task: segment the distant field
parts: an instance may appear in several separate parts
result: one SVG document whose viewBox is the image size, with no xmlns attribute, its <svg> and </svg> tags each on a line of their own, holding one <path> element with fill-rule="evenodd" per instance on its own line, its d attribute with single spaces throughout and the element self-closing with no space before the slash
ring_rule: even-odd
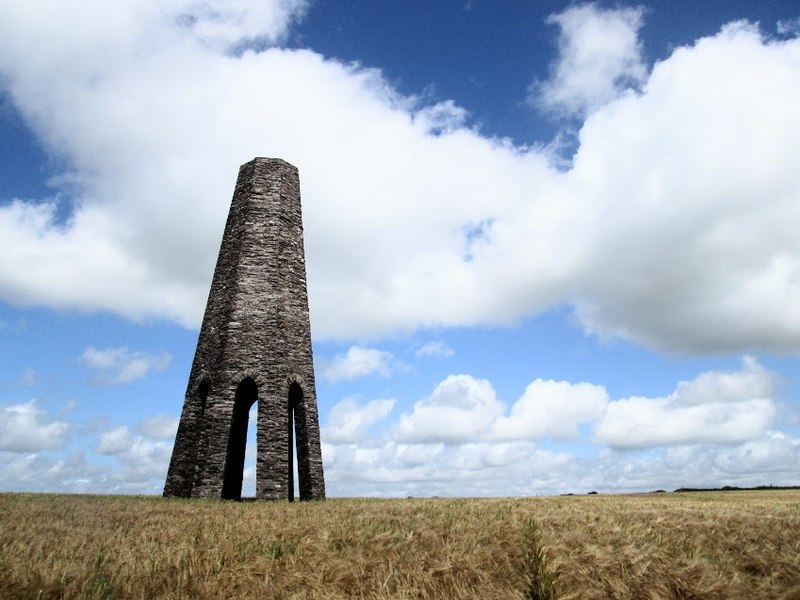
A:
<svg viewBox="0 0 800 600">
<path fill-rule="evenodd" d="M 556 497 L 516 499 L 329 500 L 322 503 L 286 503 L 189 501 L 142 497 L 0 494 L 0 598 L 296 598 L 491 598 L 800 599 L 800 491 L 761 491 L 745 492 Z"/>
</svg>

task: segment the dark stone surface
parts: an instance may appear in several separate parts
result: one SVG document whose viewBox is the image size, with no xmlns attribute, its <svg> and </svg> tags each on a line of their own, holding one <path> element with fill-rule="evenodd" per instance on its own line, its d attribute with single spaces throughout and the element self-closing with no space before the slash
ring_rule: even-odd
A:
<svg viewBox="0 0 800 600">
<path fill-rule="evenodd" d="M 257 441 L 256 498 L 294 500 L 291 463 L 292 416 L 296 440 L 300 499 L 325 499 L 325 494 L 310 331 L 298 170 L 280 159 L 258 158 L 241 166 L 206 307 L 164 491 L 165 496 L 216 498 L 240 498 L 248 412 L 257 401 Z"/>
</svg>

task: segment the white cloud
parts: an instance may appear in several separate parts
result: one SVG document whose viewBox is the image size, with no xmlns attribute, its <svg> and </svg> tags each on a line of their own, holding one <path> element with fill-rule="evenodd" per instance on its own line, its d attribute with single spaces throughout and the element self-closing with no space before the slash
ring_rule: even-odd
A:
<svg viewBox="0 0 800 600">
<path fill-rule="evenodd" d="M 531 101 L 546 110 L 570 116 L 583 116 L 617 98 L 630 88 L 636 88 L 644 82 L 647 71 L 637 34 L 643 23 L 644 9 L 640 7 L 634 8 L 604 9 L 593 3 L 580 5 L 574 5 L 562 12 L 548 17 L 548 23 L 558 25 L 560 29 L 558 62 L 553 66 L 549 79 L 534 84 L 531 88 Z"/>
<path fill-rule="evenodd" d="M 536 379 L 510 408 L 497 398 L 491 383 L 464 374 L 444 378 L 430 396 L 415 403 L 412 409 L 370 434 L 363 427 L 356 435 L 324 436 L 323 451 L 328 487 L 334 495 L 516 495 L 569 492 L 650 490 L 731 485 L 788 485 L 800 482 L 797 460 L 800 455 L 800 440 L 773 428 L 777 374 L 763 367 L 755 358 L 744 356 L 739 370 L 702 372 L 689 381 L 677 382 L 673 393 L 661 398 L 634 397 L 611 401 L 602 385 Z M 389 415 L 352 401 L 339 404 L 340 418 L 351 413 L 356 424 L 366 415 L 372 425 Z M 547 448 L 540 444 L 549 437 Z"/>
<path fill-rule="evenodd" d="M 85 448 L 66 454 L 42 451 L 63 449 L 70 439 L 71 423 L 49 419 L 46 413 L 32 401 L 25 404 L 5 406 L 0 410 L 0 487 L 7 491 L 45 491 L 50 492 L 159 494 L 163 488 L 172 448 L 173 429 L 168 431 L 170 423 L 176 424 L 176 419 L 163 415 L 155 415 L 138 424 L 139 435 L 125 426 L 97 431 L 104 420 L 81 430 L 80 441 L 85 441 Z M 113 464 L 106 460 L 98 463 L 96 455 L 114 458 Z"/>
<path fill-rule="evenodd" d="M 522 396 L 512 407 L 509 416 L 499 417 L 492 426 L 493 435 L 499 439 L 535 439 L 545 437 L 551 437 L 560 440 L 578 438 L 578 425 L 583 424 L 594 423 L 604 414 L 609 399 L 604 387 L 586 383 L 572 384 L 568 382 L 537 379 L 528 386 Z"/>
<path fill-rule="evenodd" d="M 392 417 L 395 400 L 381 399 L 362 403 L 350 397 L 333 407 L 322 433 L 327 490 L 333 495 L 493 496 L 598 491 L 622 491 L 729 485 L 800 484 L 800 442 L 791 426 L 781 432 L 774 419 L 778 376 L 751 357 L 743 357 L 740 369 L 703 372 L 686 382 L 677 382 L 672 393 L 660 398 L 634 397 L 610 401 L 601 385 L 537 379 L 530 383 L 514 404 L 499 401 L 490 382 L 462 374 L 444 378 L 428 397 L 415 403 L 411 411 Z M 3 489 L 115 493 L 160 493 L 166 475 L 176 418 L 155 414 L 135 427 L 111 426 L 101 419 L 81 431 L 86 448 L 61 457 L 42 451 L 63 448 L 69 439 L 70 423 L 53 420 L 34 402 L 5 406 L 0 424 L 0 479 Z M 252 493 L 254 446 L 249 443 L 245 487 Z"/>
<path fill-rule="evenodd" d="M 165 352 L 156 355 L 143 352 L 131 351 L 124 347 L 100 349 L 88 347 L 81 356 L 81 361 L 89 368 L 100 371 L 101 375 L 98 381 L 110 383 L 124 384 L 143 377 L 152 371 L 162 371 L 168 367 L 171 361 L 171 355 Z"/>
<path fill-rule="evenodd" d="M 742 360 L 742 368 L 737 371 L 726 372 L 722 371 L 711 371 L 702 373 L 690 381 L 681 381 L 669 398 L 670 402 L 679 405 L 689 406 L 713 403 L 723 403 L 738 402 L 744 399 L 770 399 L 774 397 L 778 380 L 777 374 L 763 367 L 754 357 L 746 356 Z"/>
<path fill-rule="evenodd" d="M 27 403 L 6 405 L 0 408 L 0 450 L 21 453 L 62 448 L 67 442 L 70 434 L 70 426 L 67 422 L 50 419 L 43 409 L 38 407 L 36 400 L 31 400 Z"/>
<path fill-rule="evenodd" d="M 137 430 L 145 436 L 161 440 L 170 440 L 174 439 L 177 429 L 179 420 L 176 416 L 164 414 L 158 414 L 145 419 L 138 424 Z"/>
<path fill-rule="evenodd" d="M 467 111 L 450 100 L 447 100 L 431 106 L 426 106 L 418 110 L 414 114 L 414 123 L 422 126 L 425 131 L 436 134 L 447 133 L 451 133 L 463 128 L 467 121 L 469 116 Z"/>
<path fill-rule="evenodd" d="M 104 476 L 100 468 L 89 463 L 82 452 L 76 452 L 60 458 L 55 458 L 32 453 L 16 453 L 0 451 L 0 479 L 3 491 L 19 491 L 83 493 L 91 492 L 98 493 L 106 492 Z"/>
<path fill-rule="evenodd" d="M 395 436 L 398 441 L 432 443 L 438 442 L 453 443 L 460 443 L 481 438 L 496 417 L 504 411 L 504 404 L 496 398 L 495 392 L 489 381 L 461 374 L 449 376 L 438 385 L 430 396 L 414 403 L 412 412 L 402 414 L 395 428 Z"/>
<path fill-rule="evenodd" d="M 701 487 L 772 485 L 797 485 L 800 481 L 797 465 L 800 455 L 800 439 L 766 437 L 741 444 L 695 444 L 672 447 L 662 451 L 626 452 L 605 451 L 579 456 L 566 450 L 538 448 L 533 442 L 520 440 L 507 442 L 475 442 L 460 444 L 406 444 L 385 440 L 369 445 L 323 445 L 327 488 L 332 495 L 343 496 L 515 496 L 568 493 L 585 493 L 591 490 L 618 492 Z"/>
<path fill-rule="evenodd" d="M 356 398 L 346 398 L 332 407 L 328 416 L 328 420 L 321 433 L 323 440 L 330 443 L 356 443 L 363 438 L 369 427 L 387 417 L 395 405 L 395 399 L 380 399 L 370 401 L 363 405 L 359 404 Z"/>
<path fill-rule="evenodd" d="M 124 452 L 131 447 L 133 438 L 127 427 L 123 426 L 118 427 L 102 434 L 96 451 L 100 454 L 108 454 L 112 455 Z"/>
<path fill-rule="evenodd" d="M 435 340 L 425 344 L 416 350 L 415 356 L 420 357 L 429 357 L 446 358 L 452 356 L 455 352 L 449 345 L 439 340 Z"/>
<path fill-rule="evenodd" d="M 716 469 L 731 475 L 748 475 L 754 472 L 764 473 L 768 478 L 770 474 L 779 475 L 784 471 L 794 472 L 797 477 L 797 465 L 800 458 L 800 441 L 789 439 L 785 435 L 775 432 L 765 438 L 748 442 L 738 446 L 721 448 L 713 459 Z"/>
<path fill-rule="evenodd" d="M 385 377 L 389 375 L 391 369 L 392 353 L 378 349 L 353 346 L 344 354 L 338 355 L 322 368 L 322 377 L 334 381 L 347 380 L 374 374 L 378 374 Z"/>
<path fill-rule="evenodd" d="M 609 407 L 605 419 L 597 426 L 596 437 L 597 442 L 619 449 L 636 449 L 694 443 L 698 441 L 722 443 L 743 442 L 763 434 L 772 423 L 775 413 L 774 405 L 768 400 L 754 400 L 738 402 L 733 404 L 713 403 L 701 406 L 673 407 L 667 399 L 631 398 L 614 402 Z"/>
<path fill-rule="evenodd" d="M 596 200 L 596 211 L 587 202 L 587 219 L 603 225 L 594 229 L 596 252 L 579 277 L 578 315 L 587 330 L 602 336 L 619 335 L 652 347 L 708 352 L 769 348 L 781 352 L 798 346 L 800 314 L 793 308 L 800 299 L 800 248 L 795 231 L 800 219 L 800 187 L 786 156 L 800 151 L 800 119 L 800 76 L 797 59 L 800 40 L 764 43 L 755 27 L 742 23 L 726 27 L 719 35 L 701 40 L 692 48 L 678 48 L 671 57 L 655 66 L 641 96 L 623 98 L 590 116 L 580 133 L 581 143 L 569 177 L 578 195 Z"/>
<path fill-rule="evenodd" d="M 521 397 L 508 409 L 505 403 L 498 399 L 490 382 L 465 375 L 452 375 L 443 380 L 428 397 L 414 403 L 412 412 L 401 414 L 397 423 L 389 429 L 389 438 L 403 443 L 452 444 L 475 442 L 536 441 L 547 437 L 557 441 L 580 439 L 582 426 L 593 431 L 592 443 L 618 449 L 641 449 L 705 443 L 741 443 L 759 439 L 766 435 L 776 417 L 775 394 L 778 375 L 761 365 L 755 358 L 745 356 L 739 371 L 711 371 L 700 374 L 692 380 L 678 383 L 674 392 L 665 397 L 633 397 L 610 401 L 606 389 L 601 385 L 537 379 L 528 385 Z"/>
<path fill-rule="evenodd" d="M 529 442 L 495 443 L 480 442 L 460 444 L 408 444 L 387 441 L 367 448 L 344 445 L 322 447 L 326 472 L 326 484 L 336 495 L 431 496 L 519 496 L 550 491 L 556 493 L 564 489 L 563 479 L 567 479 L 576 464 L 574 457 L 567 453 L 537 449 Z"/>
<path fill-rule="evenodd" d="M 160 494 L 163 488 L 172 448 L 172 440 L 168 438 L 166 429 L 171 418 L 164 415 L 155 415 L 138 423 L 138 434 L 123 425 L 108 429 L 105 419 L 99 419 L 85 427 L 51 419 L 32 401 L 22 405 L 12 405 L 0 408 L 0 488 L 4 491 L 28 491 L 92 493 Z M 69 436 L 73 426 L 78 428 L 80 435 L 74 439 Z M 63 449 L 70 442 L 69 454 L 53 451 Z M 76 443 L 85 445 L 76 451 L 71 448 Z M 98 455 L 112 459 L 98 460 Z"/>
<path fill-rule="evenodd" d="M 9 46 L 29 59 L 39 69 L 52 69 L 64 57 L 82 74 L 102 74 L 96 67 L 108 67 L 134 53 L 147 50 L 148 45 L 172 44 L 179 49 L 190 41 L 220 52 L 226 52 L 255 41 L 265 44 L 277 43 L 284 38 L 291 24 L 303 16 L 308 6 L 308 0 L 232 0 L 223 4 L 210 0 L 120 0 L 112 6 L 100 0 L 83 0 L 68 7 L 57 0 L 44 0 L 33 10 L 22 1 L 11 0 L 3 6 L 7 24 L 3 32 L 9 36 Z M 28 32 L 41 36 L 39 42 L 27 38 Z M 94 20 L 101 21 L 105 26 L 99 27 Z M 42 39 L 47 41 L 46 47 L 42 47 Z"/>
<path fill-rule="evenodd" d="M 110 483 L 108 491 L 125 490 L 126 486 L 147 486 L 154 491 L 160 490 L 165 479 L 173 445 L 172 441 L 154 440 L 144 436 L 134 434 L 125 426 L 120 426 L 102 433 L 96 450 L 98 454 L 113 456 L 118 462 L 118 467 L 109 474 Z"/>
<path fill-rule="evenodd" d="M 620 449 L 636 449 L 700 443 L 731 443 L 752 441 L 764 436 L 773 422 L 776 412 L 773 396 L 776 375 L 763 367 L 752 358 L 744 357 L 742 370 L 734 373 L 720 372 L 703 373 L 691 381 L 679 383 L 675 392 L 664 398 L 648 398 L 634 397 L 611 402 L 595 430 L 595 441 Z"/>
<path fill-rule="evenodd" d="M 174 0 L 166 5 L 172 9 L 179 24 L 187 28 L 195 36 L 206 43 L 226 49 L 240 45 L 246 42 L 258 41 L 273 43 L 280 40 L 285 34 L 291 22 L 303 16 L 308 4 L 308 0 L 286 0 L 254 2 L 246 0 L 233 0 L 223 4 L 209 0 Z"/>
<path fill-rule="evenodd" d="M 238 2 L 216 16 L 210 3 L 173 1 L 162 11 L 155 2 L 104 3 L 91 0 L 43 5 L 14 0 L 0 4 L 0 73 L 12 100 L 47 148 L 63 159 L 64 171 L 53 181 L 60 194 L 45 202 L 10 201 L 0 208 L 0 236 L 5 242 L 0 284 L 4 301 L 115 312 L 133 318 L 167 318 L 195 328 L 199 323 L 238 165 L 257 155 L 281 156 L 301 168 L 310 303 L 315 337 L 354 339 L 406 331 L 419 327 L 502 323 L 571 303 L 584 329 L 599 336 L 620 336 L 651 347 L 693 352 L 797 351 L 800 347 L 800 238 L 800 189 L 793 157 L 800 155 L 800 39 L 765 40 L 754 26 L 738 23 L 673 53 L 645 73 L 636 36 L 643 14 L 637 9 L 605 12 L 594 5 L 572 8 L 554 17 L 566 35 L 550 86 L 562 106 L 588 111 L 571 169 L 560 173 L 543 151 L 481 136 L 454 99 L 431 106 L 397 93 L 378 71 L 340 63 L 310 51 L 270 47 L 303 12 L 302 4 Z M 600 61 L 597 80 L 580 76 L 589 66 L 580 49 L 592 49 Z M 229 52 L 230 47 L 260 38 L 247 52 Z M 618 95 L 631 82 L 641 91 Z M 345 176 L 357 164 L 359 177 Z"/>
<path fill-rule="evenodd" d="M 800 456 L 800 440 L 795 439 L 775 444 L 766 437 L 761 440 L 739 444 L 697 444 L 672 447 L 662 452 L 628 452 L 620 453 L 609 451 L 592 460 L 583 462 L 573 484 L 577 488 L 614 491 L 663 489 L 672 490 L 681 487 L 704 487 L 772 485 L 796 485 L 800 480 L 797 468 L 797 461 Z M 746 459 L 754 448 L 772 447 L 771 457 L 760 465 Z"/>
</svg>

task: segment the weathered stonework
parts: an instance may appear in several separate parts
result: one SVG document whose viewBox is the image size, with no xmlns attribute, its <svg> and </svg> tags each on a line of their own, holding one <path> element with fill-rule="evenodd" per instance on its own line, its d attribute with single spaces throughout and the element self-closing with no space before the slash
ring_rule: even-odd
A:
<svg viewBox="0 0 800 600">
<path fill-rule="evenodd" d="M 324 499 L 325 493 L 310 332 L 298 169 L 280 159 L 258 158 L 241 166 L 206 307 L 163 495 L 168 496 L 240 499 L 248 417 L 252 404 L 257 401 L 257 441 L 256 498 L 294 500 L 292 459 L 293 431 L 296 436 L 300 499 Z"/>
</svg>

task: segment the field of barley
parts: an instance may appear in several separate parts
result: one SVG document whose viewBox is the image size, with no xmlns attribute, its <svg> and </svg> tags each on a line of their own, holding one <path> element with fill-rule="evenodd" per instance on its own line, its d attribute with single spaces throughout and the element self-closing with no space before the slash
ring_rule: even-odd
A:
<svg viewBox="0 0 800 600">
<path fill-rule="evenodd" d="M 304 599 L 347 598 L 708 599 L 800 598 L 800 491 L 759 491 L 494 499 L 336 499 L 318 503 L 226 502 L 127 497 L 26 494 L 0 494 L 0 598 L 176 598 L 263 598 Z"/>
</svg>

